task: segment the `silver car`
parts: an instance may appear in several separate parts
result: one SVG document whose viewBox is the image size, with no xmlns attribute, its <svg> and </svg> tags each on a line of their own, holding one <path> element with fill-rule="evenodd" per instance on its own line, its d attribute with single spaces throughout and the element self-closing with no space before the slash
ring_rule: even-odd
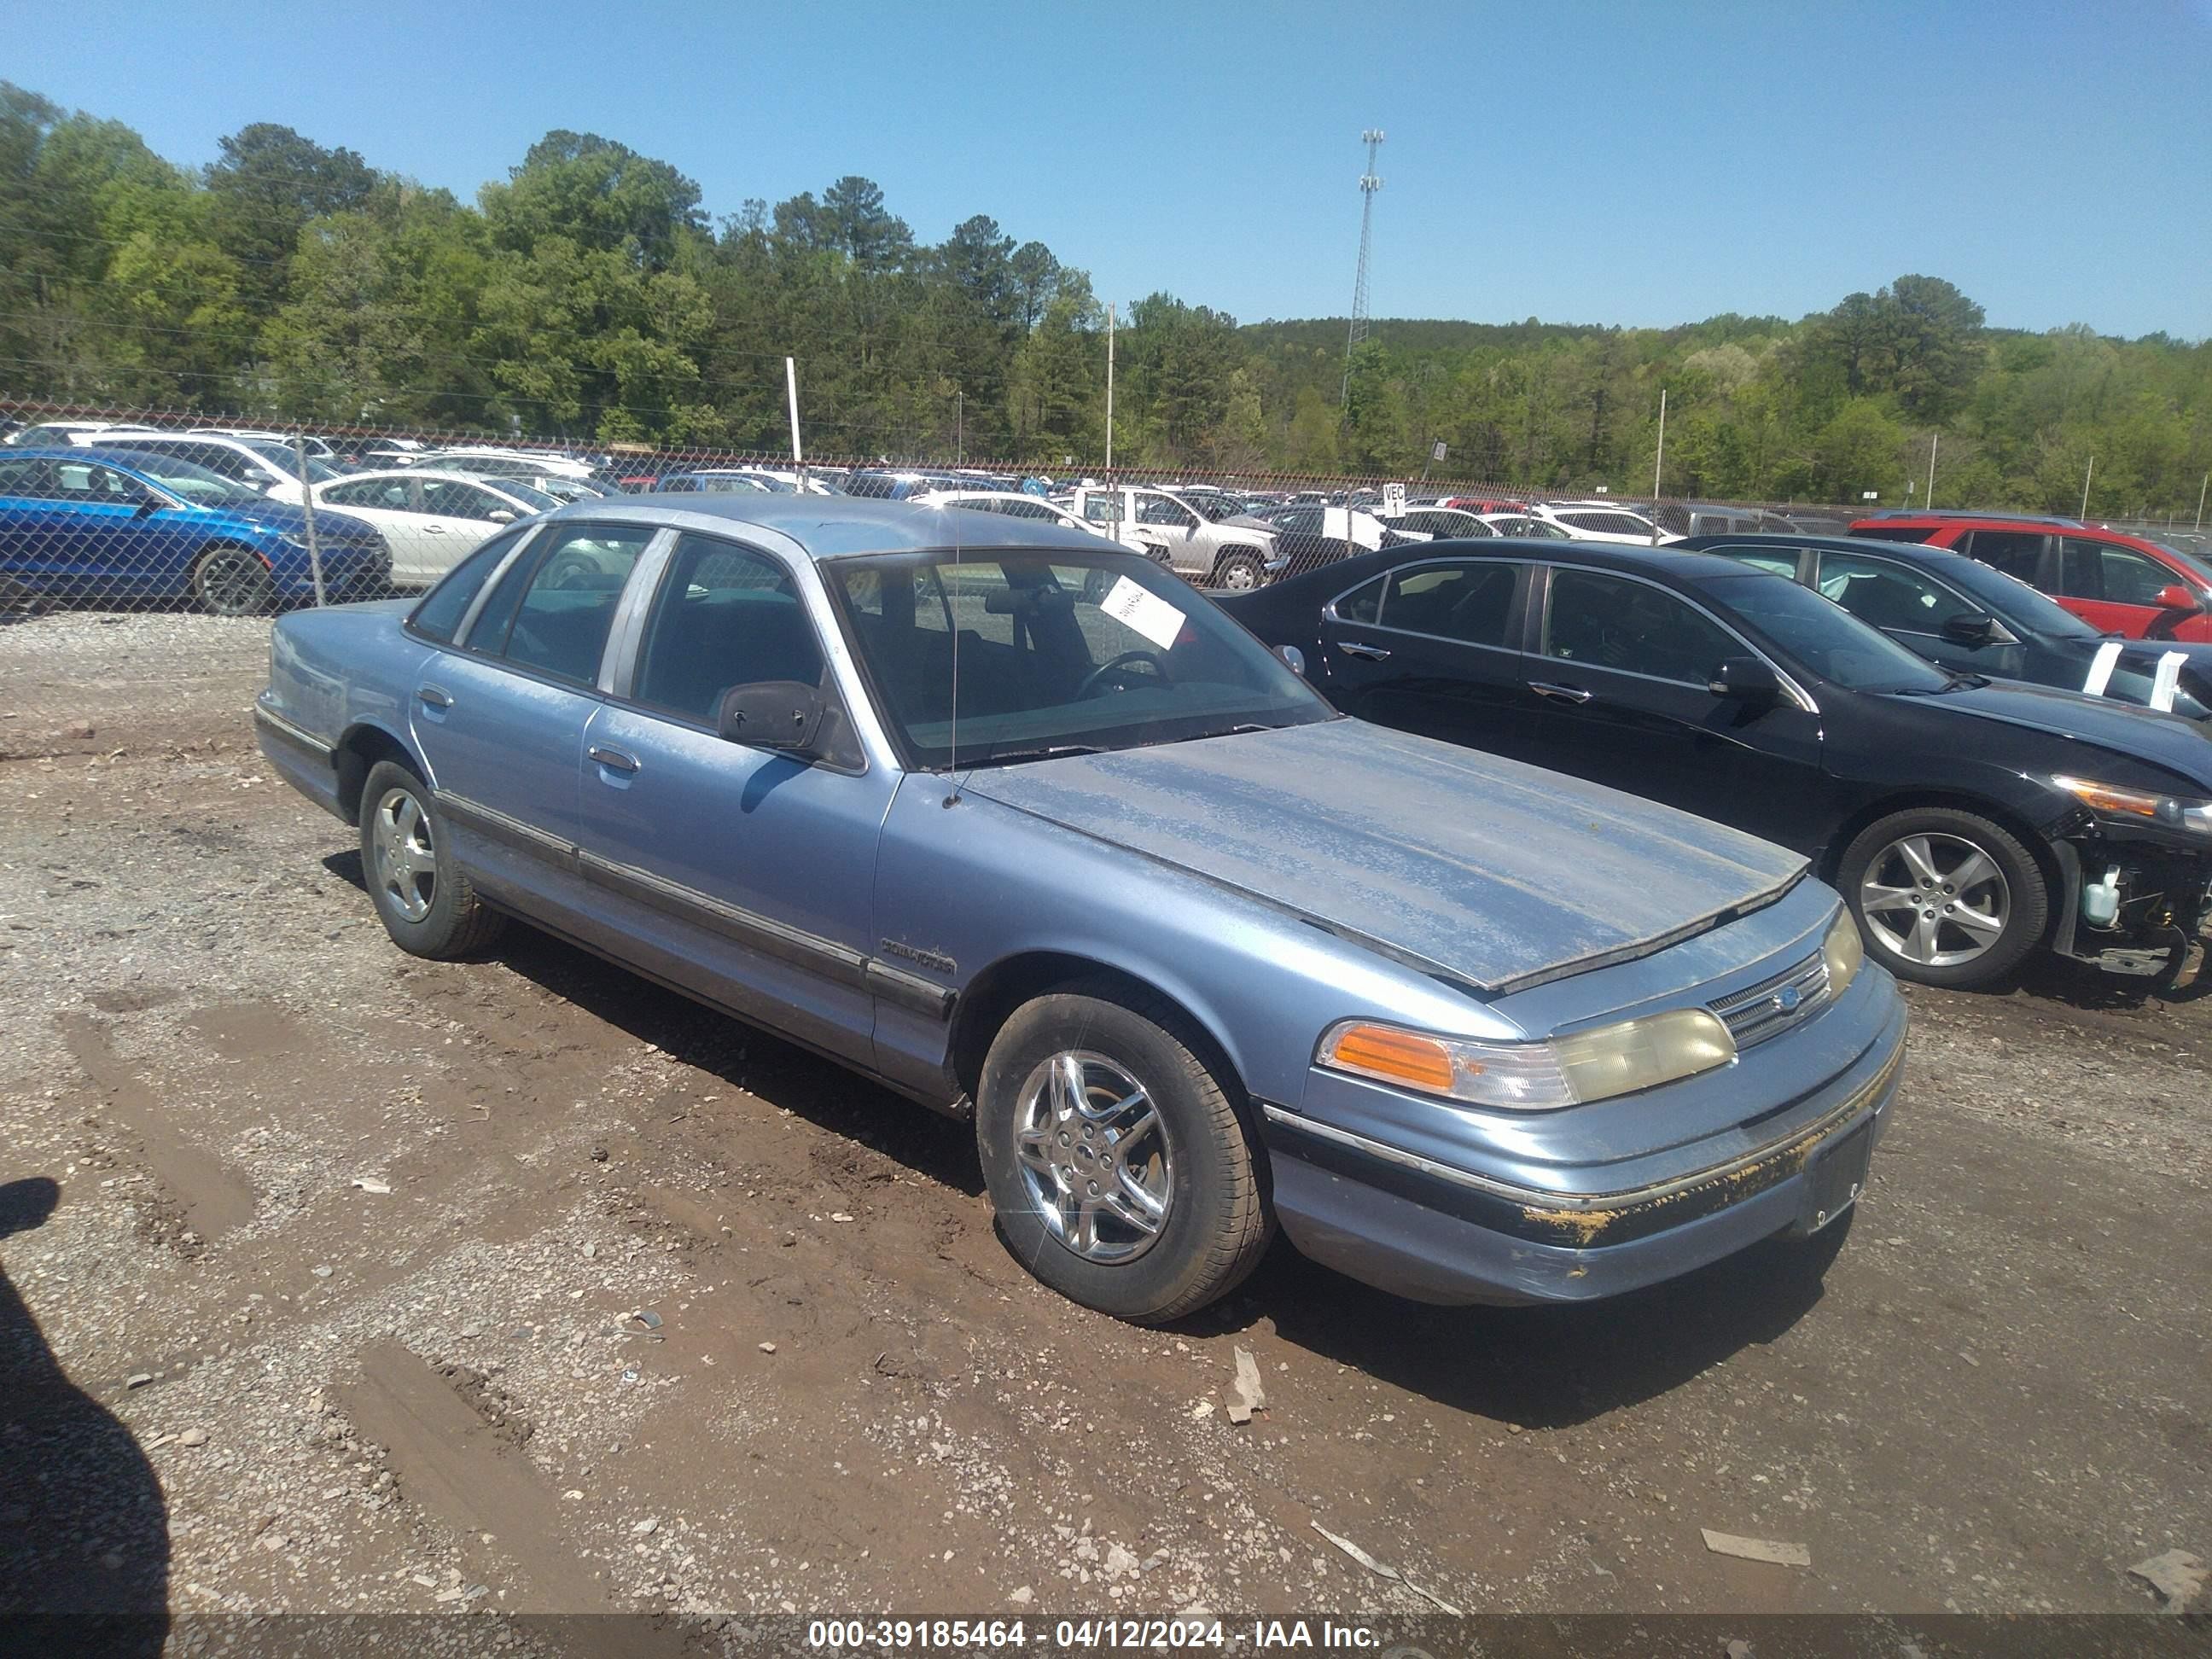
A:
<svg viewBox="0 0 2212 1659">
<path fill-rule="evenodd" d="M 1267 562 L 1273 550 L 1274 532 L 1255 526 L 1212 522 L 1184 501 L 1166 490 L 1126 486 L 1079 488 L 1068 500 L 1069 510 L 1107 538 L 1139 547 L 1197 585 L 1237 590 L 1256 587 L 1264 581 Z"/>
</svg>

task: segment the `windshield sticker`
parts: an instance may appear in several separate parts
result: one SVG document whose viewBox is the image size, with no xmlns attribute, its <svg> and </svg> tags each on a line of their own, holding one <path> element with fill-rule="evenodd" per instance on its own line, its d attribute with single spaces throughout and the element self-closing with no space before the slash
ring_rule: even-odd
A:
<svg viewBox="0 0 2212 1659">
<path fill-rule="evenodd" d="M 2082 688 L 2085 694 L 2093 696 L 2104 696 L 2123 650 L 2122 641 L 2107 641 L 2098 647 Z"/>
<path fill-rule="evenodd" d="M 1184 625 L 1184 616 L 1174 605 L 1152 593 L 1127 575 L 1119 577 L 1100 608 L 1163 649 L 1171 647 Z"/>
</svg>

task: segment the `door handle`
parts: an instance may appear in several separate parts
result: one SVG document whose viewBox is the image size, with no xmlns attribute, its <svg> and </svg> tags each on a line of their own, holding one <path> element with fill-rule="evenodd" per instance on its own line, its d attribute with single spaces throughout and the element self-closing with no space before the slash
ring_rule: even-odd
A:
<svg viewBox="0 0 2212 1659">
<path fill-rule="evenodd" d="M 425 706 L 441 709 L 450 708 L 453 701 L 450 694 L 434 685 L 425 684 L 418 688 L 417 696 Z"/>
<path fill-rule="evenodd" d="M 1528 689 L 1545 697 L 1578 705 L 1589 702 L 1595 695 L 1586 689 L 1552 683 L 1528 682 Z"/>
<path fill-rule="evenodd" d="M 440 534 L 447 533 L 445 526 L 434 523 L 430 523 L 422 526 L 425 533 Z"/>
<path fill-rule="evenodd" d="M 609 769 L 626 774 L 634 774 L 640 770 L 641 763 L 637 757 L 623 750 L 602 744 L 593 744 L 587 750 L 589 757 L 599 765 Z"/>
<path fill-rule="evenodd" d="M 1337 648 L 1346 654 L 1367 659 L 1378 661 L 1388 659 L 1391 653 L 1389 649 L 1356 641 L 1337 641 Z"/>
</svg>

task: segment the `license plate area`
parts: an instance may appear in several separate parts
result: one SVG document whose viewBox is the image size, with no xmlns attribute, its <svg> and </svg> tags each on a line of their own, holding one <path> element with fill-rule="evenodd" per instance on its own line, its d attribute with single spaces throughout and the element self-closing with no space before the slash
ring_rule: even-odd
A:
<svg viewBox="0 0 2212 1659">
<path fill-rule="evenodd" d="M 1832 1146 L 1815 1156 L 1808 1166 L 1806 1199 L 1800 1224 L 1804 1232 L 1816 1232 L 1848 1211 L 1863 1192 L 1869 1173 L 1875 1126 L 1871 1118 Z"/>
</svg>

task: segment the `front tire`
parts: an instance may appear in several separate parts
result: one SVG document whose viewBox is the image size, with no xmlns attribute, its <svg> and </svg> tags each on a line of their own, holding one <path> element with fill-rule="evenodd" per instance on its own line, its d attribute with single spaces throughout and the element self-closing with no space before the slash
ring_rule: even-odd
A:
<svg viewBox="0 0 2212 1659">
<path fill-rule="evenodd" d="M 219 546 L 204 553 L 192 568 L 191 588 L 194 601 L 203 611 L 215 616 L 238 617 L 263 614 L 274 607 L 275 592 L 269 569 L 258 554 L 240 546 Z"/>
<path fill-rule="evenodd" d="M 1249 552 L 1233 552 L 1224 556 L 1218 562 L 1213 574 L 1215 586 L 1229 591 L 1249 591 L 1261 585 L 1264 577 L 1264 566 L 1258 555 Z"/>
<path fill-rule="evenodd" d="M 2015 967 L 2042 939 L 2049 917 L 2049 888 L 2043 872 L 2028 849 L 2006 829 L 1977 814 L 1932 806 L 1894 813 L 1866 828 L 1847 848 L 1838 865 L 1838 881 L 1870 953 L 1899 978 L 1954 989 L 1990 984 Z"/>
<path fill-rule="evenodd" d="M 1258 1162 L 1224 1081 L 1200 1054 L 1185 1021 L 1166 1004 L 1110 986 L 1079 986 L 1026 1003 L 1001 1028 L 985 1061 L 975 1117 L 981 1164 L 1007 1245 L 1035 1277 L 1076 1302 L 1135 1323 L 1170 1322 L 1227 1294 L 1257 1265 L 1271 1236 Z"/>
<path fill-rule="evenodd" d="M 360 821 L 362 860 L 372 900 L 390 936 L 404 951 L 428 959 L 445 960 L 474 954 L 497 937 L 506 919 L 482 902 L 453 855 L 448 828 L 429 788 L 411 769 L 388 760 L 373 767 L 363 786 Z"/>
</svg>

